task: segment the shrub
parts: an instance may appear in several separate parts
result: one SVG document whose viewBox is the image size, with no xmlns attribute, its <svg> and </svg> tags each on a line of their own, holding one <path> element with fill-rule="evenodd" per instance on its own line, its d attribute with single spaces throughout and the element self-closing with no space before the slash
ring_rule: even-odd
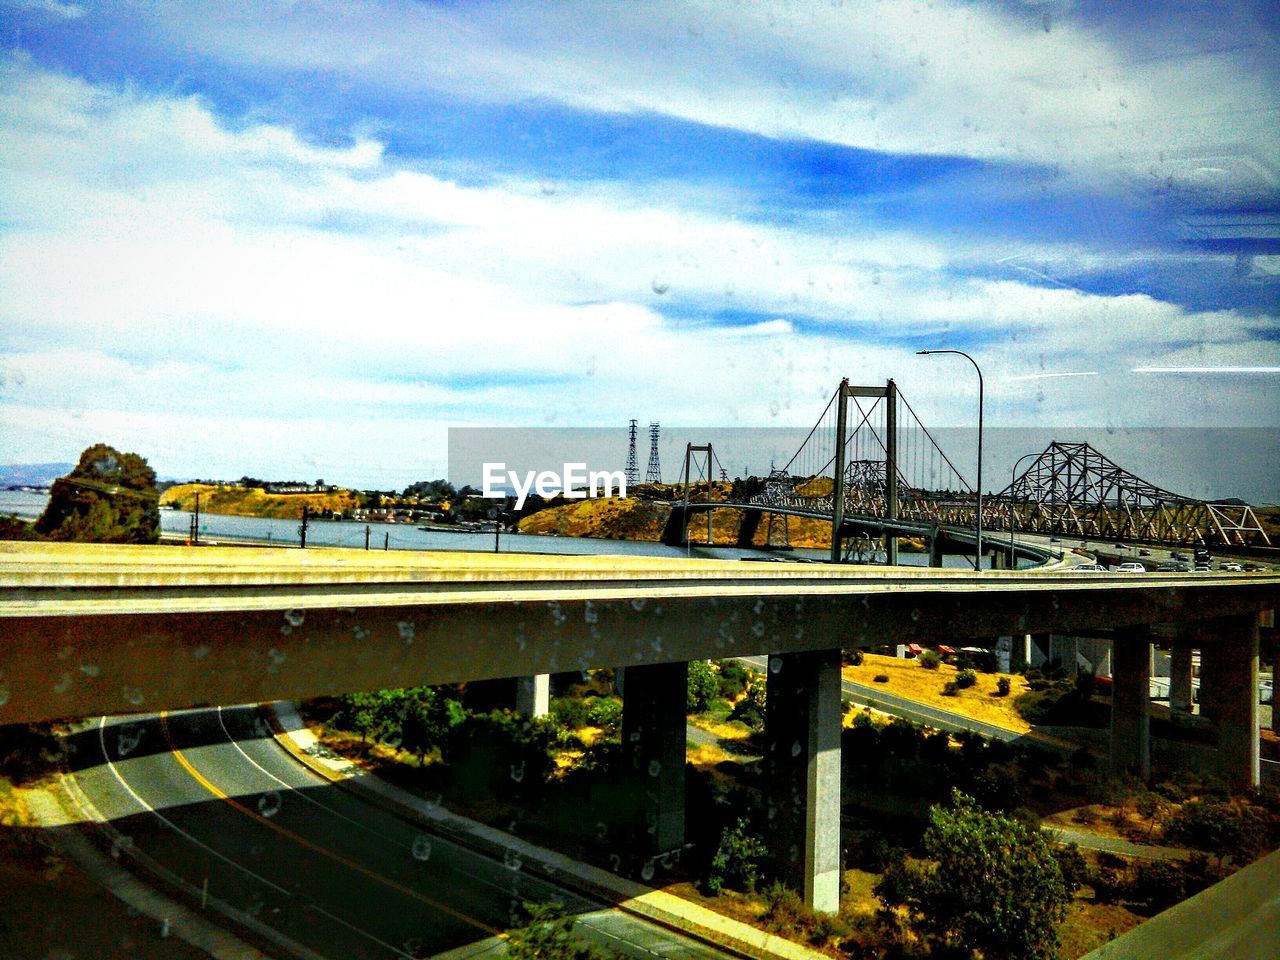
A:
<svg viewBox="0 0 1280 960">
<path fill-rule="evenodd" d="M 920 665 L 926 669 L 937 670 L 941 663 L 941 659 L 936 651 L 932 650 L 925 650 L 919 657 Z"/>
<path fill-rule="evenodd" d="M 876 683 L 888 683 L 890 680 L 889 675 L 881 673 L 874 676 L 873 681 Z"/>
<path fill-rule="evenodd" d="M 553 902 L 542 904 L 523 903 L 526 925 L 506 932 L 506 956 L 512 960 L 545 960 L 552 957 L 558 960 L 604 960 L 605 955 L 580 939 L 574 932 L 576 917 L 564 915 L 562 904 Z"/>
<path fill-rule="evenodd" d="M 983 812 L 964 794 L 953 790 L 950 806 L 933 806 L 922 842 L 926 858 L 921 862 L 892 865 L 873 891 L 887 907 L 906 907 L 914 931 L 932 945 L 943 949 L 960 942 L 970 951 L 979 950 L 987 960 L 1053 957 L 1058 949 L 1057 925 L 1064 919 L 1071 896 L 1058 861 L 1042 832 L 1014 819 Z"/>
<path fill-rule="evenodd" d="M 722 659 L 714 662 L 718 671 L 717 692 L 719 697 L 731 701 L 735 700 L 746 691 L 753 673 L 737 660 L 729 659 Z"/>
<path fill-rule="evenodd" d="M 688 713 L 697 713 L 706 711 L 710 703 L 718 694 L 718 678 L 709 661 L 705 660 L 694 660 L 688 662 L 688 675 L 686 708 Z"/>
<path fill-rule="evenodd" d="M 613 730 L 619 728 L 622 720 L 623 706 L 621 700 L 613 697 L 597 697 L 587 700 L 586 714 L 589 724 L 608 730 Z"/>
<path fill-rule="evenodd" d="M 942 695 L 950 697 L 957 696 L 959 691 L 959 687 L 955 681 L 947 681 L 944 686 Z"/>
<path fill-rule="evenodd" d="M 730 720 L 740 722 L 754 730 L 759 730 L 763 729 L 765 715 L 766 691 L 767 687 L 766 682 L 762 677 L 754 677 L 750 681 L 746 691 L 746 695 L 736 704 L 730 715 Z"/>
<path fill-rule="evenodd" d="M 864 654 L 860 649 L 854 648 L 853 649 L 845 650 L 843 654 L 843 660 L 844 664 L 854 666 L 861 666 L 864 661 Z"/>
<path fill-rule="evenodd" d="M 553 699 L 550 712 L 559 724 L 569 730 L 577 730 L 588 725 L 588 702 L 579 697 L 561 697 Z"/>
<path fill-rule="evenodd" d="M 974 670 L 966 668 L 958 672 L 955 680 L 956 686 L 960 689 L 965 689 L 976 685 L 977 676 Z"/>
<path fill-rule="evenodd" d="M 1008 696 L 1011 691 L 1011 682 L 1009 677 L 1000 677 L 997 682 L 997 695 L 1001 697 Z"/>
<path fill-rule="evenodd" d="M 727 828 L 722 833 L 720 842 L 712 858 L 704 888 L 708 894 L 719 894 L 725 886 L 749 892 L 754 891 L 759 875 L 759 866 L 767 851 L 764 844 L 753 832 L 747 819 L 739 818 L 733 827 Z"/>
<path fill-rule="evenodd" d="M 1147 906 L 1154 911 L 1160 911 L 1184 899 L 1186 895 L 1187 878 L 1183 867 L 1171 861 L 1142 861 L 1136 864 L 1129 890 L 1130 898 Z"/>
<path fill-rule="evenodd" d="M 1246 860 L 1256 849 L 1265 832 L 1264 818 L 1260 811 L 1230 802 L 1193 800 L 1184 804 L 1169 817 L 1165 834 L 1171 839 L 1214 854 L 1221 860 L 1230 857 L 1238 862 Z"/>
</svg>

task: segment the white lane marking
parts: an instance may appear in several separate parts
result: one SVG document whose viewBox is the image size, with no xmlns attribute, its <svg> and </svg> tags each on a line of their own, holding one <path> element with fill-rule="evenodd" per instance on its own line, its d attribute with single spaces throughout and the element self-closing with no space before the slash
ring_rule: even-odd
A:
<svg viewBox="0 0 1280 960">
<path fill-rule="evenodd" d="M 331 814 L 360 828 L 396 848 L 411 853 L 413 846 L 404 844 L 314 799 L 270 772 L 257 763 L 243 750 L 222 721 L 222 708 L 218 707 L 219 722 L 232 745 L 254 766 L 270 778 L 298 795 L 302 799 Z M 507 896 L 511 895 L 510 888 L 484 876 L 471 873 L 455 864 L 452 870 L 460 875 Z M 464 861 L 467 857 L 483 856 L 467 849 L 433 832 L 432 836 L 442 844 L 450 848 Z M 525 874 L 526 881 L 535 886 L 540 885 L 552 893 L 573 895 L 571 891 L 564 890 L 547 881 Z M 323 785 L 329 783 L 316 776 L 316 782 Z M 494 858 L 485 857 L 488 861 Z"/>
<path fill-rule="evenodd" d="M 219 722 L 228 740 L 248 762 L 272 780 L 297 794 L 302 799 L 394 846 L 406 850 L 411 848 L 316 800 L 264 768 L 243 750 L 224 722 L 223 708 L 219 706 L 216 710 Z M 596 914 L 586 914 L 579 918 L 579 922 L 601 935 L 631 946 L 651 956 L 664 956 L 659 952 L 588 921 Z M 460 874 L 508 895 L 509 889 L 486 878 L 455 868 Z M 572 893 L 548 881 L 525 874 L 526 880 L 555 893 Z M 444 838 L 440 838 L 446 844 L 464 854 L 477 855 Z M 316 777 L 316 783 L 328 783 Z M 653 927 L 649 928 L 660 932 L 661 928 Z"/>
<path fill-rule="evenodd" d="M 125 780 L 110 757 L 105 738 L 106 717 L 102 716 L 99 723 L 99 740 L 105 762 L 115 778 L 133 799 L 144 809 L 195 846 L 201 848 L 232 867 L 248 875 L 291 900 L 294 895 L 290 892 L 202 842 L 167 818 L 145 801 Z M 316 912 L 383 947 L 396 956 L 412 960 L 411 955 L 340 918 L 330 913 L 312 901 L 308 906 Z"/>
</svg>

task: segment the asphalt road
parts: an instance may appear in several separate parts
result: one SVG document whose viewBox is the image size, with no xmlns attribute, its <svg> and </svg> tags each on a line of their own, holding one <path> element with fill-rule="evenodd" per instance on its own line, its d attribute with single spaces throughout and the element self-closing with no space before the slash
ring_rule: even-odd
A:
<svg viewBox="0 0 1280 960">
<path fill-rule="evenodd" d="M 86 797 L 145 853 L 198 888 L 207 880 L 209 894 L 258 919 L 305 949 L 330 958 L 418 958 L 477 943 L 514 924 L 513 910 L 522 902 L 558 901 L 580 918 L 579 929 L 588 938 L 626 957 L 681 958 L 726 956 L 698 943 L 583 897 L 522 870 L 518 862 L 506 864 L 454 844 L 312 775 L 280 748 L 252 707 L 97 720 L 74 735 L 73 773 Z"/>
</svg>

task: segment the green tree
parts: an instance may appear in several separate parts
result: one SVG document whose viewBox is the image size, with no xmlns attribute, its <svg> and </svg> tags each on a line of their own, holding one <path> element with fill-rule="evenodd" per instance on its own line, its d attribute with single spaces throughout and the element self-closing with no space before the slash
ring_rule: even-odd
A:
<svg viewBox="0 0 1280 960">
<path fill-rule="evenodd" d="M 408 692 L 400 728 L 402 748 L 418 755 L 419 764 L 423 763 L 425 754 L 441 745 L 449 729 L 462 721 L 465 714 L 459 702 L 445 697 L 431 687 L 419 687 Z"/>
<path fill-rule="evenodd" d="M 889 868 L 874 890 L 885 906 L 906 908 L 911 925 L 920 936 L 945 951 L 979 953 L 987 960 L 1052 960 L 1058 956 L 1057 926 L 1064 918 L 1073 890 L 1042 831 L 1018 819 L 982 811 L 971 798 L 953 789 L 950 806 L 933 806 L 923 841 L 926 859 L 919 862 L 900 861 Z"/>
<path fill-rule="evenodd" d="M 688 664 L 687 711 L 691 713 L 704 711 L 708 708 L 709 702 L 717 696 L 719 687 L 717 675 L 708 660 L 692 660 Z"/>
<path fill-rule="evenodd" d="M 96 444 L 83 451 L 76 467 L 64 477 L 54 481 L 47 507 L 34 526 L 36 532 L 53 540 L 112 543 L 157 543 L 160 530 L 159 503 L 155 474 L 145 459 L 133 453 L 123 453 L 105 444 Z"/>
</svg>

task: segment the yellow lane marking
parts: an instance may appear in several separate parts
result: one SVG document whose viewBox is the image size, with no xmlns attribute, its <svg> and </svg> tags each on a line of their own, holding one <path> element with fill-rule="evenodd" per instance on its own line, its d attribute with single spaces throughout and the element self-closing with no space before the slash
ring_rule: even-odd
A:
<svg viewBox="0 0 1280 960">
<path fill-rule="evenodd" d="M 241 813 L 308 849 L 328 858 L 373 880 L 492 935 L 502 935 L 503 931 L 494 928 L 460 911 L 390 879 L 362 865 L 311 841 L 247 807 L 228 795 L 197 770 L 174 743 L 167 722 L 168 711 L 161 711 L 160 716 L 162 730 L 173 755 L 188 774 L 211 794 L 227 803 Z"/>
</svg>

